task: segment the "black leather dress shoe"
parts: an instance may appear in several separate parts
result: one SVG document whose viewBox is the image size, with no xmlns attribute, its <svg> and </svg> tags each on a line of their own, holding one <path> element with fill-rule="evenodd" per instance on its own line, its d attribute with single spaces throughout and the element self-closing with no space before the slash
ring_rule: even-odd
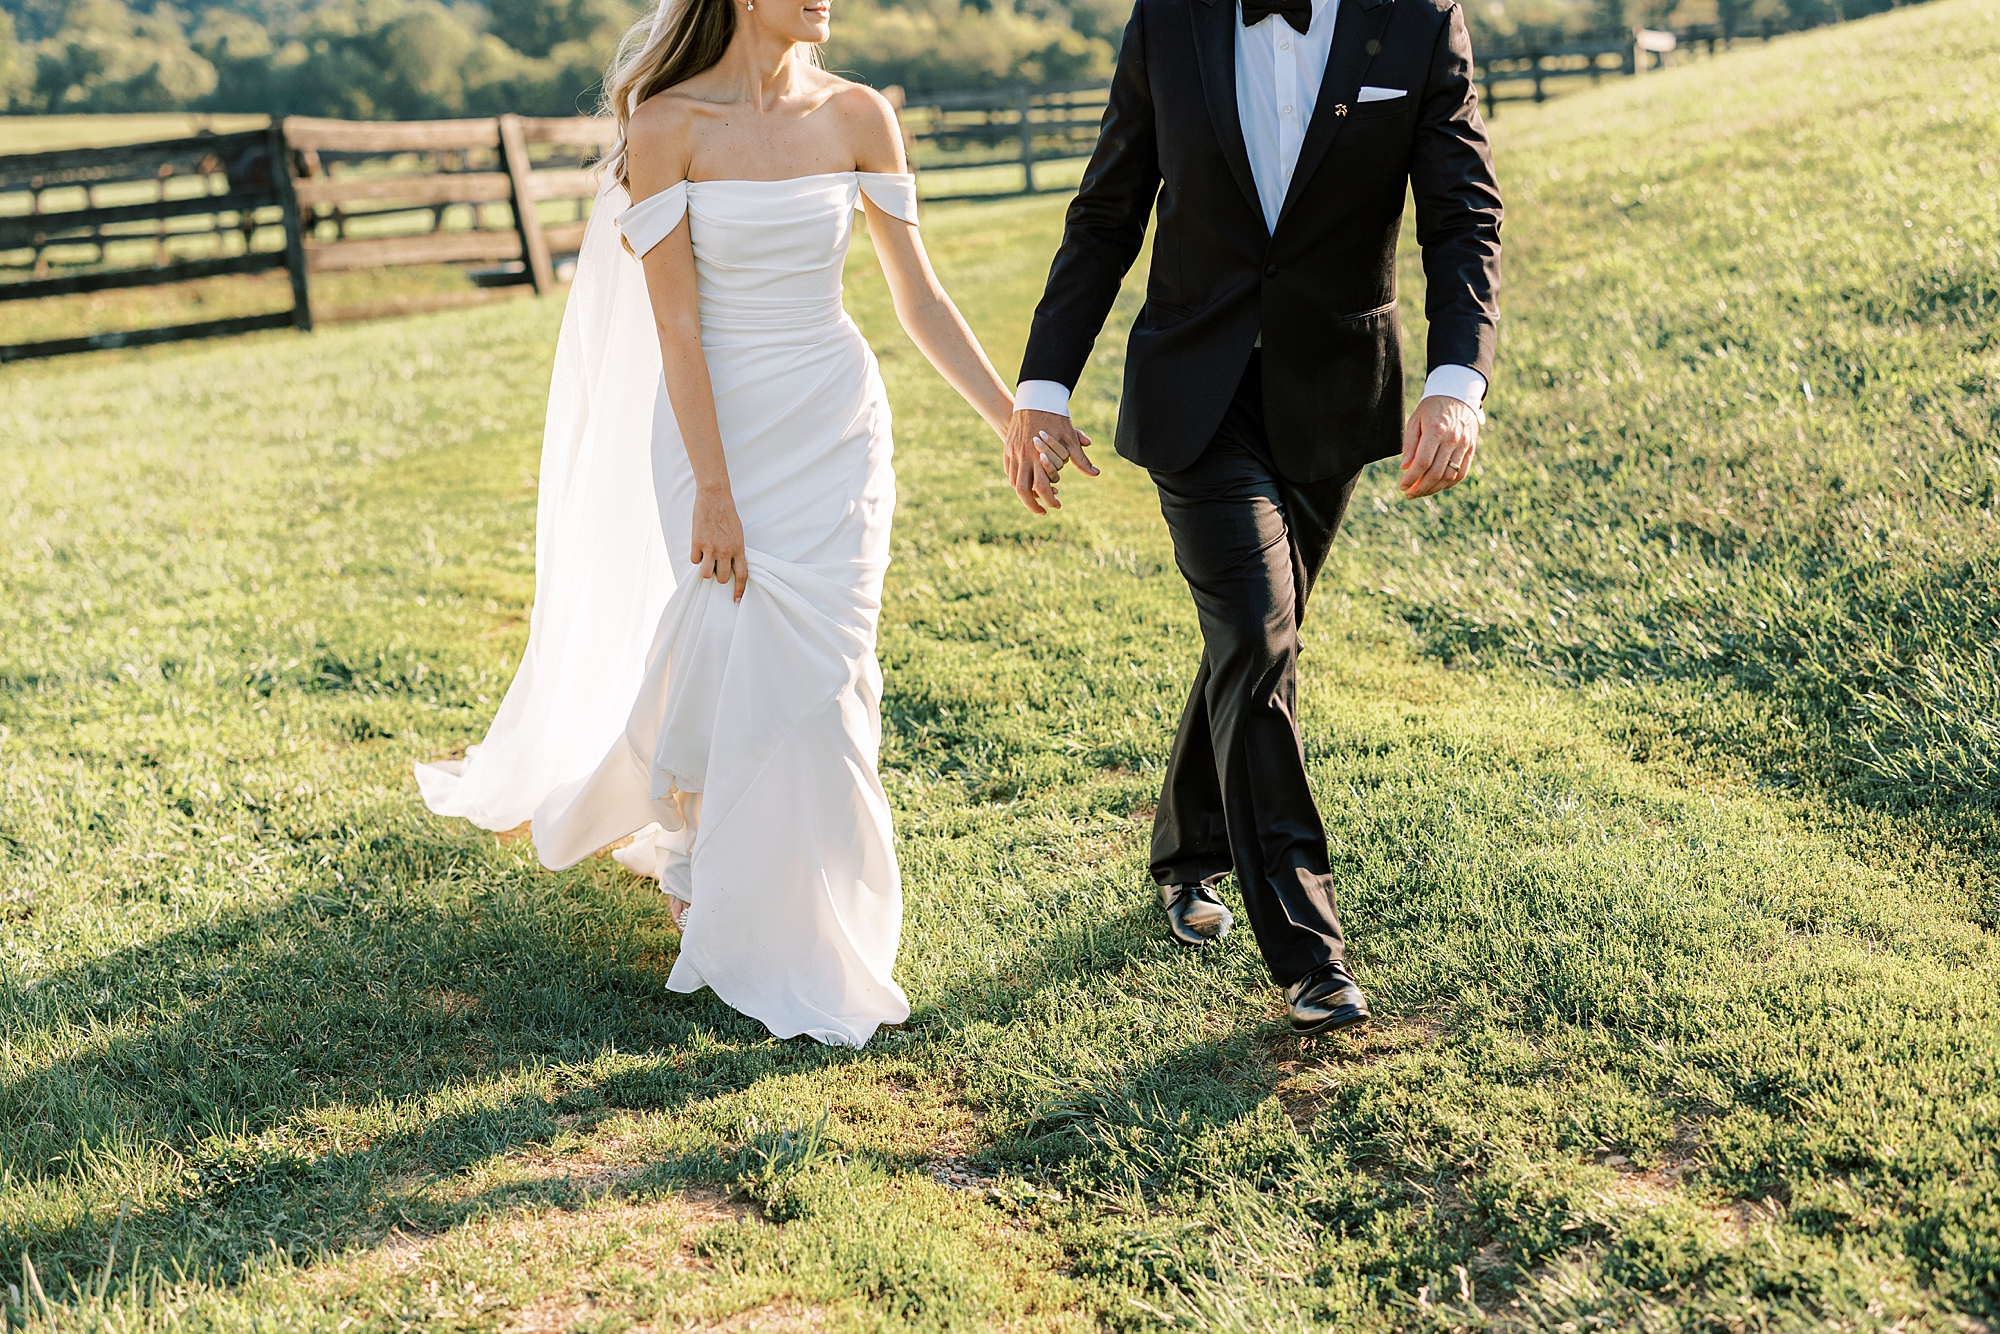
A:
<svg viewBox="0 0 2000 1334">
<path fill-rule="evenodd" d="M 1343 964 L 1337 961 L 1321 966 L 1289 986 L 1286 993 L 1292 1032 L 1301 1036 L 1327 1033 L 1363 1024 L 1371 1018 L 1366 998 Z"/>
<path fill-rule="evenodd" d="M 1190 946 L 1200 946 L 1226 935 L 1233 922 L 1232 914 L 1211 888 L 1202 884 L 1186 885 L 1161 885 L 1159 890 L 1171 932 L 1177 942 Z"/>
</svg>

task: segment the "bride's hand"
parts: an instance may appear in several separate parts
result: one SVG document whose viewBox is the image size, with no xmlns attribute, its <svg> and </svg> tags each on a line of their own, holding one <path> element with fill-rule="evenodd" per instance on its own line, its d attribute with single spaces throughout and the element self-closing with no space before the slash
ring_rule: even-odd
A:
<svg viewBox="0 0 2000 1334">
<path fill-rule="evenodd" d="M 693 536 L 690 558 L 701 578 L 734 583 L 734 600 L 741 602 L 749 577 L 742 526 L 731 494 L 726 490 L 698 489 L 693 512 Z"/>
</svg>

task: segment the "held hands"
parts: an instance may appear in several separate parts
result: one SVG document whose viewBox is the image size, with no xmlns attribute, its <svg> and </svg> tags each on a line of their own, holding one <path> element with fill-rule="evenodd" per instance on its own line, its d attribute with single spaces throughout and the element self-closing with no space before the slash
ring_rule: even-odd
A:
<svg viewBox="0 0 2000 1334">
<path fill-rule="evenodd" d="M 1424 397 L 1410 418 L 1405 433 L 1398 484 L 1407 499 L 1419 499 L 1447 490 L 1467 477 L 1477 450 L 1480 421 L 1476 410 L 1459 399 L 1441 394 Z"/>
<path fill-rule="evenodd" d="M 1086 451 L 1091 439 L 1077 430 L 1069 416 L 1033 410 L 1016 410 L 1010 419 L 1003 450 L 1003 465 L 1008 479 L 1026 508 L 1039 515 L 1061 508 L 1056 481 L 1062 467 L 1073 460 L 1086 475 L 1097 476 L 1100 470 L 1089 461 Z"/>
<path fill-rule="evenodd" d="M 734 601 L 741 602 L 749 577 L 743 532 L 733 498 L 727 489 L 698 488 L 693 515 L 693 532 L 690 558 L 700 578 L 734 583 Z"/>
</svg>

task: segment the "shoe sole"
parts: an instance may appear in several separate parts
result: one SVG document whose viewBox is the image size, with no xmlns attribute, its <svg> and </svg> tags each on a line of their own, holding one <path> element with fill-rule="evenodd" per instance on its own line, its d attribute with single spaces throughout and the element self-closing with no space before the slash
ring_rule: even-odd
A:
<svg viewBox="0 0 2000 1334">
<path fill-rule="evenodd" d="M 1191 939 L 1170 928 L 1170 934 L 1175 941 L 1184 947 L 1197 948 L 1221 939 L 1228 933 L 1231 923 L 1225 922 L 1211 933 L 1194 932 L 1194 938 Z M 1193 928 L 1188 929 L 1193 932 Z"/>
<path fill-rule="evenodd" d="M 1295 1023 L 1290 1027 L 1293 1035 L 1301 1037 L 1314 1036 L 1346 1029 L 1364 1026 L 1370 1022 L 1371 1016 L 1365 1013 L 1356 1015 L 1342 1016 L 1334 1016 L 1313 1025 L 1301 1026 Z"/>
<path fill-rule="evenodd" d="M 1234 925 L 1233 915 L 1225 907 L 1218 910 L 1209 918 L 1213 926 L 1208 928 L 1183 922 L 1183 928 L 1197 938 L 1191 940 L 1183 936 L 1170 924 L 1170 934 L 1183 945 L 1194 947 L 1224 938 Z"/>
</svg>

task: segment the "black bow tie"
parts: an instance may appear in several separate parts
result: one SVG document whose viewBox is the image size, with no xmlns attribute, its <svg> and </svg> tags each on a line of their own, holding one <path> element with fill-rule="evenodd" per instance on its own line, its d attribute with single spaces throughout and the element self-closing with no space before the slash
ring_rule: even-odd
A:
<svg viewBox="0 0 2000 1334">
<path fill-rule="evenodd" d="M 1311 0 L 1242 0 L 1242 21 L 1245 26 L 1254 26 L 1274 14 L 1280 15 L 1297 33 L 1304 34 L 1309 30 L 1312 14 Z"/>
</svg>

